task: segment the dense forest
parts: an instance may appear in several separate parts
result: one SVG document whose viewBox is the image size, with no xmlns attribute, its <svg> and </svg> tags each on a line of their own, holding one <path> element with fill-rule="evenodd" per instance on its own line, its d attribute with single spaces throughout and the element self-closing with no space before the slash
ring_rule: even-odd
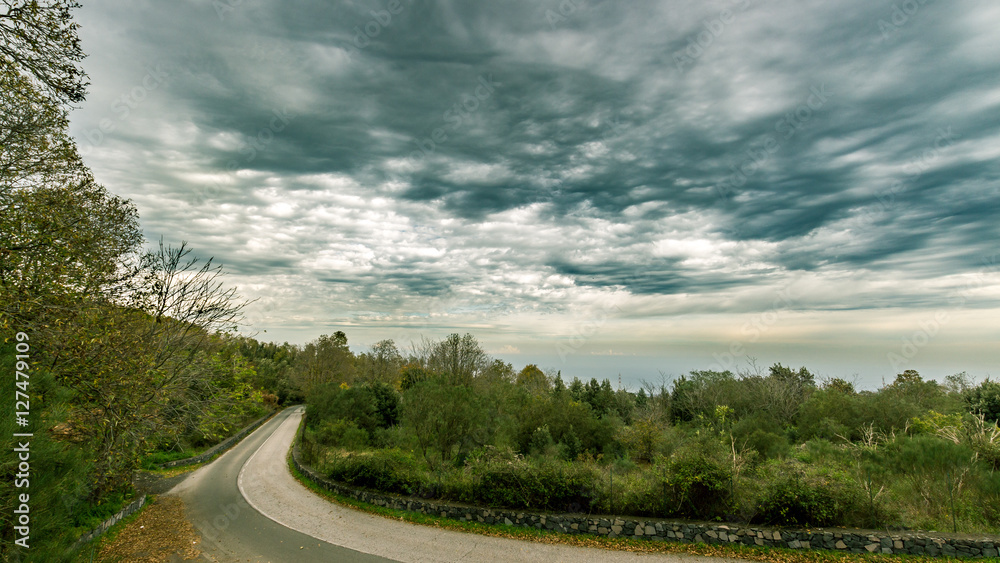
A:
<svg viewBox="0 0 1000 563">
<path fill-rule="evenodd" d="M 821 525 L 1000 533 L 1000 383 L 987 380 L 977 384 L 963 373 L 946 376 L 942 383 L 924 380 L 917 371 L 907 370 L 877 390 L 860 390 L 844 379 L 817 380 L 807 368 L 792 369 L 780 364 L 739 372 L 700 371 L 632 391 L 614 388 L 609 380 L 584 382 L 529 365 L 517 372 L 510 364 L 487 356 L 472 335 L 453 335 L 402 354 L 392 341 L 383 341 L 356 357 L 347 349 L 345 334 L 340 333 L 311 342 L 299 356 L 308 411 L 302 445 L 307 462 L 333 479 L 378 490 L 494 506 L 806 526 Z"/>
</svg>

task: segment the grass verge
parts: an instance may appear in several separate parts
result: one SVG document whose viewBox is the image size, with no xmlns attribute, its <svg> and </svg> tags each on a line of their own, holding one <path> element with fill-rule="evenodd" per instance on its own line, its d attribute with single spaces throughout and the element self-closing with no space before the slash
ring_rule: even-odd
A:
<svg viewBox="0 0 1000 563">
<path fill-rule="evenodd" d="M 155 501 L 155 496 L 147 494 L 145 501 L 141 507 L 132 514 L 124 518 L 111 527 L 103 534 L 81 547 L 75 555 L 74 561 L 81 563 L 93 561 L 96 554 L 100 552 L 103 545 L 107 542 L 113 542 L 120 532 L 140 517 L 140 515 Z"/>
<path fill-rule="evenodd" d="M 315 493 L 338 504 L 365 512 L 396 520 L 443 529 L 496 537 L 543 543 L 642 553 L 663 553 L 735 558 L 754 561 L 785 563 L 852 563 L 863 561 L 878 563 L 902 562 L 909 563 L 953 563 L 961 561 L 957 558 L 907 555 L 851 554 L 822 550 L 796 550 L 781 548 L 734 545 L 714 545 L 699 543 L 659 542 L 630 538 L 609 538 L 584 534 L 576 535 L 512 526 L 458 521 L 446 518 L 382 507 L 332 493 L 321 487 L 296 469 L 289 452 L 287 462 L 292 475 L 301 483 Z M 1000 561 L 1000 558 L 990 558 L 977 561 Z"/>
</svg>

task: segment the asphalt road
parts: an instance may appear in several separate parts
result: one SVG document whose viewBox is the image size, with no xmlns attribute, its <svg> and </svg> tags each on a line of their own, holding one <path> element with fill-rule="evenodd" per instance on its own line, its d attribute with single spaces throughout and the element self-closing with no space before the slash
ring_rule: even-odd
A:
<svg viewBox="0 0 1000 563">
<path fill-rule="evenodd" d="M 241 494 L 237 484 L 238 475 L 248 461 L 284 422 L 289 422 L 297 427 L 301 412 L 285 409 L 219 458 L 192 473 L 167 494 L 179 496 L 185 504 L 187 518 L 195 527 L 202 538 L 201 549 L 205 560 L 216 562 L 304 563 L 325 562 L 383 562 L 392 560 L 371 555 L 328 543 L 276 523 L 250 506 Z"/>
<path fill-rule="evenodd" d="M 526 542 L 437 529 L 383 518 L 340 506 L 315 495 L 295 480 L 288 471 L 286 456 L 302 415 L 301 407 L 282 412 L 217 460 L 195 471 L 168 494 L 180 496 L 186 504 L 188 518 L 203 537 L 202 549 L 206 560 L 220 562 L 238 561 L 284 563 L 387 561 L 414 562 L 474 562 L 521 561 L 545 563 L 566 562 L 654 562 L 719 563 L 732 560 L 679 555 L 641 554 Z"/>
</svg>

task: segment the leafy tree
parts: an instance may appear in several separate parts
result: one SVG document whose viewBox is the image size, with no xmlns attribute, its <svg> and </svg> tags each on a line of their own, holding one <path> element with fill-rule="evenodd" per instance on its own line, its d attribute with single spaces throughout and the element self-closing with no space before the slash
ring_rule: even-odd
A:
<svg viewBox="0 0 1000 563">
<path fill-rule="evenodd" d="M 547 393 L 550 389 L 549 383 L 548 379 L 543 371 L 533 364 L 527 364 L 517 375 L 516 380 L 516 384 L 532 393 L 537 394 Z"/>
<path fill-rule="evenodd" d="M 823 389 L 828 390 L 835 391 L 846 394 L 851 395 L 856 393 L 856 391 L 853 383 L 847 381 L 841 378 L 831 378 L 823 384 Z"/>
<path fill-rule="evenodd" d="M 400 398 L 397 392 L 391 387 L 383 383 L 374 383 L 366 386 L 369 390 L 374 400 L 375 410 L 379 421 L 378 425 L 383 428 L 389 428 L 394 426 L 399 422 Z"/>
<path fill-rule="evenodd" d="M 3 74 L 17 73 L 24 77 L 29 77 L 38 83 L 55 103 L 74 103 L 83 101 L 86 92 L 87 76 L 77 64 L 85 57 L 77 31 L 80 26 L 72 20 L 71 10 L 80 6 L 76 1 L 12 0 L 4 2 L 6 10 L 0 13 L 0 56 Z"/>
<path fill-rule="evenodd" d="M 355 374 L 355 358 L 349 349 L 347 343 L 347 336 L 341 331 L 336 331 L 333 336 L 322 335 L 316 340 L 307 344 L 298 355 L 293 379 L 306 396 L 313 394 L 314 388 L 330 383 L 352 382 Z"/>
<path fill-rule="evenodd" d="M 485 369 L 489 362 L 486 354 L 482 349 L 473 335 L 467 334 L 460 337 L 457 333 L 450 335 L 444 340 L 433 346 L 428 362 L 429 368 L 438 373 L 447 374 L 455 383 L 468 384 Z"/>
<path fill-rule="evenodd" d="M 778 363 L 776 363 L 769 368 L 769 376 L 779 380 L 791 382 L 801 388 L 815 388 L 815 380 L 813 374 L 808 371 L 806 367 L 802 367 L 797 371 L 793 370 Z"/>
<path fill-rule="evenodd" d="M 580 379 L 575 376 L 568 388 L 570 395 L 574 401 L 579 402 L 584 402 L 585 398 L 584 390 L 584 385 Z"/>
<path fill-rule="evenodd" d="M 393 340 L 382 340 L 373 345 L 370 351 L 359 356 L 358 360 L 360 377 L 364 380 L 396 385 L 400 369 L 403 365 L 403 358 Z"/>
<path fill-rule="evenodd" d="M 1000 422 L 1000 383 L 987 379 L 978 386 L 968 391 L 964 398 L 969 411 L 975 413 L 982 414 L 985 420 L 995 423 Z"/>
<path fill-rule="evenodd" d="M 464 385 L 454 385 L 441 377 L 434 377 L 418 383 L 404 393 L 402 405 L 402 417 L 412 431 L 422 454 L 430 467 L 437 468 L 446 463 L 453 458 L 456 449 L 465 437 L 472 435 L 480 421 L 480 411 L 477 398 L 471 387 Z"/>
<path fill-rule="evenodd" d="M 400 371 L 400 390 L 405 391 L 411 388 L 417 384 L 428 379 L 431 375 L 428 371 L 419 365 L 411 364 L 406 364 Z"/>
</svg>

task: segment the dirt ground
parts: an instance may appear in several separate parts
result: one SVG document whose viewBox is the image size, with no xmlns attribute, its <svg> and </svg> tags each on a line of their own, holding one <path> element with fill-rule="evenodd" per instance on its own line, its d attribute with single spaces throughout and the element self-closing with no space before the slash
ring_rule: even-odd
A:
<svg viewBox="0 0 1000 563">
<path fill-rule="evenodd" d="M 160 496 L 150 505 L 146 507 L 135 521 L 131 522 L 111 541 L 103 540 L 94 559 L 96 563 L 174 563 L 183 561 L 202 560 L 199 546 L 201 541 L 194 528 L 185 518 L 183 503 L 179 498 Z M 89 561 L 90 553 L 86 548 L 80 561 Z"/>
</svg>

